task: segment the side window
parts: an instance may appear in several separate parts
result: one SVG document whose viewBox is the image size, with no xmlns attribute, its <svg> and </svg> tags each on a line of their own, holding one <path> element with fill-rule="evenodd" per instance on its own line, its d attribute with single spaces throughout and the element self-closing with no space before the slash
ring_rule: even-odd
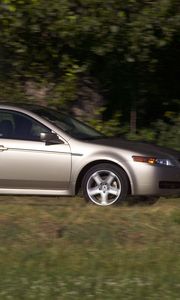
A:
<svg viewBox="0 0 180 300">
<path fill-rule="evenodd" d="M 28 116 L 24 114 L 12 111 L 0 111 L 0 138 L 16 139 L 25 140 L 40 141 L 40 133 L 49 133 L 52 131 L 51 130 L 42 124 Z"/>
<path fill-rule="evenodd" d="M 14 123 L 12 115 L 8 112 L 3 110 L 1 111 L 0 112 L 0 138 L 12 138 L 14 131 Z"/>
</svg>

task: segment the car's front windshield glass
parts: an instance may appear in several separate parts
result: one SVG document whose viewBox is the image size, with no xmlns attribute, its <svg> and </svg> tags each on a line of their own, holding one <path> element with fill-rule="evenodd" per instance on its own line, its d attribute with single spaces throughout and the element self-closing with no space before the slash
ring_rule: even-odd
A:
<svg viewBox="0 0 180 300">
<path fill-rule="evenodd" d="M 32 111 L 50 122 L 55 125 L 59 128 L 73 137 L 79 139 L 95 139 L 103 137 L 103 135 L 94 129 L 76 119 L 75 119 L 70 116 L 63 113 L 61 113 L 55 110 L 43 108 L 42 107 L 40 108 L 33 108 Z"/>
</svg>

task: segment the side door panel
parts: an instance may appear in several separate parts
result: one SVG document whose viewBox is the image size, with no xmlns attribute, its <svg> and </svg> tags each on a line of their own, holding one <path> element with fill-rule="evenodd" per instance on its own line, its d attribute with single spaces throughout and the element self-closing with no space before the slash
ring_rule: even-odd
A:
<svg viewBox="0 0 180 300">
<path fill-rule="evenodd" d="M 70 148 L 68 144 L 47 145 L 43 142 L 38 141 L 28 141 L 4 139 L 0 139 L 0 188 L 44 189 L 49 190 L 51 189 L 62 190 L 68 189 L 70 179 L 71 167 L 71 157 Z"/>
<path fill-rule="evenodd" d="M 60 141 L 55 144 L 48 145 L 40 139 L 42 133 L 52 133 L 52 130 L 34 118 L 23 112 L 20 112 L 12 109 L 1 109 L 0 112 L 0 189 L 12 189 L 57 190 L 67 190 L 69 186 L 71 170 L 71 157 L 70 148 L 67 142 Z"/>
</svg>

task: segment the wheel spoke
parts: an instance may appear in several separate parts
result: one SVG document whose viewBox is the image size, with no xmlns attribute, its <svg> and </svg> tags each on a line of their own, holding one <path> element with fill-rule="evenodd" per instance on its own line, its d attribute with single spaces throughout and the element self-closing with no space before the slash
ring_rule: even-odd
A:
<svg viewBox="0 0 180 300">
<path fill-rule="evenodd" d="M 107 193 L 102 192 L 101 195 L 101 205 L 107 205 L 108 203 L 108 193 L 106 192 Z"/>
<path fill-rule="evenodd" d="M 111 173 L 110 173 L 107 178 L 106 181 L 107 184 L 111 185 L 111 184 L 115 177 L 115 174 Z"/>
<path fill-rule="evenodd" d="M 99 174 L 97 173 L 96 172 L 93 176 L 93 178 L 97 185 L 100 185 L 103 181 Z"/>
<path fill-rule="evenodd" d="M 119 194 L 119 189 L 111 186 L 108 192 L 109 192 L 109 194 L 116 196 Z"/>
<path fill-rule="evenodd" d="M 94 196 L 101 193 L 100 192 L 100 191 L 98 187 L 96 187 L 88 189 L 88 191 L 89 195 Z"/>
</svg>

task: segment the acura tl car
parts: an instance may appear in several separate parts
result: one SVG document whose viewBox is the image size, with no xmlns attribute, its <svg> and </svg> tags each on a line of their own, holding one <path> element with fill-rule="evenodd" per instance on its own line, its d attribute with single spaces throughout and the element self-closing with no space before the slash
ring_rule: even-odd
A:
<svg viewBox="0 0 180 300">
<path fill-rule="evenodd" d="M 62 195 L 73 196 L 82 191 L 85 199 L 98 205 L 107 206 L 125 200 L 128 195 L 135 196 L 155 196 L 173 194 L 180 194 L 180 152 L 144 143 L 124 140 L 118 137 L 109 138 L 105 136 L 70 116 L 48 108 L 33 105 L 20 107 L 4 104 L 0 106 L 0 194 L 52 195 Z"/>
</svg>

